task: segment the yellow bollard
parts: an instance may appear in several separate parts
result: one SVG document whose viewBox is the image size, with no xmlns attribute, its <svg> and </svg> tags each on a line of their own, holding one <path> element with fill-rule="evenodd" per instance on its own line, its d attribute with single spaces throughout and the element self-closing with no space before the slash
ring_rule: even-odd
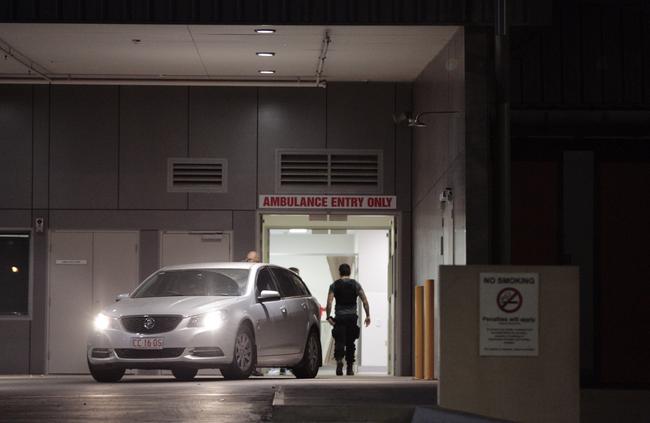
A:
<svg viewBox="0 0 650 423">
<path fill-rule="evenodd" d="M 416 286 L 414 296 L 414 308 L 415 312 L 414 321 L 414 365 L 415 369 L 414 376 L 417 379 L 423 379 L 424 375 L 423 365 L 424 363 L 424 330 L 423 326 L 424 322 L 423 306 L 424 286 Z"/>
<path fill-rule="evenodd" d="M 435 336 L 434 329 L 434 281 L 430 279 L 424 281 L 423 295 L 424 321 L 423 327 L 424 335 L 424 340 L 423 353 L 424 363 L 423 367 L 424 371 L 424 379 L 431 380 L 435 379 L 434 370 L 434 340 Z"/>
</svg>

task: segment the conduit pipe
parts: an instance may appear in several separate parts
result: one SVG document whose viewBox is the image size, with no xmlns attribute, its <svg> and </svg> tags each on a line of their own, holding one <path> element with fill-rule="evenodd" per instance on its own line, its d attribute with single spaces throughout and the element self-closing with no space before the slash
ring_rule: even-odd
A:
<svg viewBox="0 0 650 423">
<path fill-rule="evenodd" d="M 46 79 L 26 78 L 0 78 L 0 83 L 5 84 L 68 85 L 143 85 L 152 86 L 150 85 L 166 86 L 250 86 L 273 87 L 315 87 L 326 88 L 326 81 L 317 82 L 313 80 L 285 81 L 236 80 L 204 79 L 111 79 L 75 78 L 58 79 L 54 78 Z"/>
</svg>

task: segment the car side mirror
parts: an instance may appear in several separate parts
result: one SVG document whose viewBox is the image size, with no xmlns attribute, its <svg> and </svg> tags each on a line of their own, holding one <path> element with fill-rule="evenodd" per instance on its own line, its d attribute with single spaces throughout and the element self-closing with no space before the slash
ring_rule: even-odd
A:
<svg viewBox="0 0 650 423">
<path fill-rule="evenodd" d="M 277 291 L 271 290 L 262 290 L 258 297 L 258 300 L 263 301 L 277 300 L 281 298 L 281 294 Z"/>
<path fill-rule="evenodd" d="M 121 293 L 123 294 L 118 294 L 115 298 L 115 302 L 118 302 L 123 299 L 128 298 L 129 298 L 129 294 L 127 293 Z"/>
</svg>

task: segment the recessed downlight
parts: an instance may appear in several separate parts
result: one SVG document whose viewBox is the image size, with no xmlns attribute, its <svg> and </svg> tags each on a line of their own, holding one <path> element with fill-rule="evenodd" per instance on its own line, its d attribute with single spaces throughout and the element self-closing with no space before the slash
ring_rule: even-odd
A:
<svg viewBox="0 0 650 423">
<path fill-rule="evenodd" d="M 260 57 L 271 57 L 275 56 L 275 52 L 256 52 L 256 55 Z"/>
<path fill-rule="evenodd" d="M 255 29 L 255 32 L 259 34 L 273 34 L 277 31 L 275 29 L 269 28 L 257 28 L 259 29 Z"/>
<path fill-rule="evenodd" d="M 275 74 L 276 71 L 274 70 L 260 70 L 257 72 L 263 75 L 270 75 Z"/>
</svg>

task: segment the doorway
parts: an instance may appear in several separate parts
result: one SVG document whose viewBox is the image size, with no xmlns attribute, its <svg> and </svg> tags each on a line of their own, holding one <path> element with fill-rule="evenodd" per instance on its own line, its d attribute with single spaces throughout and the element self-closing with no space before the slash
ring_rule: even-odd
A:
<svg viewBox="0 0 650 423">
<path fill-rule="evenodd" d="M 331 327 L 325 320 L 325 308 L 329 286 L 338 276 L 338 265 L 348 263 L 352 269 L 352 276 L 362 284 L 370 305 L 372 323 L 368 328 L 361 326 L 362 306 L 358 303 L 361 329 L 361 335 L 357 341 L 356 370 L 362 374 L 392 374 L 394 369 L 393 331 L 394 289 L 395 272 L 394 267 L 395 243 L 394 216 L 330 215 L 262 215 L 262 253 L 265 261 L 285 267 L 296 267 L 312 293 L 321 304 L 321 338 L 324 372 L 333 371 L 335 364 L 333 357 L 333 340 L 331 336 Z"/>
</svg>

